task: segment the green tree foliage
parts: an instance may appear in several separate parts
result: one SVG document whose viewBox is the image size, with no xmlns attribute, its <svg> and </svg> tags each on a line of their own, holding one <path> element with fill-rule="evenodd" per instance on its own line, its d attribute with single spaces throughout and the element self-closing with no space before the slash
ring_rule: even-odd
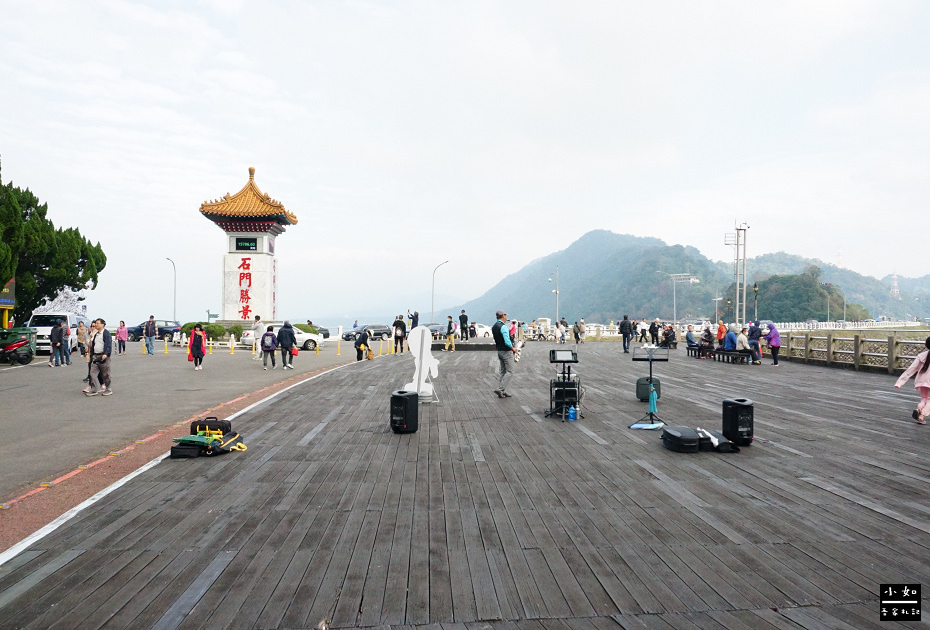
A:
<svg viewBox="0 0 930 630">
<path fill-rule="evenodd" d="M 829 316 L 831 320 L 841 319 L 843 315 L 844 298 L 842 293 L 835 285 L 820 283 L 822 272 L 818 266 L 811 265 L 800 275 L 776 275 L 759 282 L 759 318 L 777 321 L 804 321 L 809 320 L 826 321 L 829 302 Z M 851 320 L 869 318 L 868 310 L 857 304 L 846 303 L 846 319 Z M 734 290 L 732 286 L 725 297 L 732 299 Z M 746 313 L 752 312 L 752 295 Z"/>
<path fill-rule="evenodd" d="M 12 277 L 16 277 L 16 307 L 13 314 L 18 321 L 24 321 L 44 300 L 54 298 L 63 288 L 78 290 L 90 284 L 96 284 L 99 272 L 106 266 L 106 257 L 99 243 L 93 246 L 76 228 L 58 229 L 47 217 L 48 208 L 28 189 L 21 189 L 9 183 L 0 187 L 0 234 L 4 235 L 0 249 L 0 283 L 4 284 Z"/>
<path fill-rule="evenodd" d="M 226 335 L 227 331 L 222 325 L 204 322 L 188 322 L 181 327 L 182 333 L 186 334 L 189 338 L 191 332 L 196 324 L 200 323 L 209 340 L 215 340 L 220 339 Z"/>
</svg>

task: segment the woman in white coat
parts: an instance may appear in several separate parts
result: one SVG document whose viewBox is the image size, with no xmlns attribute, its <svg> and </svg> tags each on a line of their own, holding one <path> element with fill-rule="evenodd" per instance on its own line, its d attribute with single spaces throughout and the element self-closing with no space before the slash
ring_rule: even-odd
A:
<svg viewBox="0 0 930 630">
<path fill-rule="evenodd" d="M 913 376 L 915 377 L 915 387 L 921 396 L 921 400 L 917 408 L 912 413 L 912 417 L 920 424 L 926 424 L 926 418 L 930 411 L 930 371 L 928 367 L 930 363 L 930 336 L 925 341 L 926 350 L 920 353 L 899 378 L 895 384 L 895 388 L 899 388 Z"/>
</svg>

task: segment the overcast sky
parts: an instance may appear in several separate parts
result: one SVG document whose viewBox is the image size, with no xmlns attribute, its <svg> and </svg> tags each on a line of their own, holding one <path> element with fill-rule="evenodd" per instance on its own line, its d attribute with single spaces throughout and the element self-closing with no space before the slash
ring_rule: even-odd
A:
<svg viewBox="0 0 930 630">
<path fill-rule="evenodd" d="M 730 260 L 724 236 L 738 220 L 749 223 L 749 256 L 780 250 L 820 258 L 877 277 L 893 272 L 912 277 L 930 273 L 926 202 L 930 195 L 930 4 L 923 2 L 401 2 L 135 2 L 0 2 L 0 151 L 3 181 L 30 187 L 46 203 L 56 226 L 75 226 L 103 246 L 109 262 L 88 302 L 92 313 L 133 322 L 172 315 L 170 255 L 178 264 L 178 318 L 187 321 L 220 309 L 223 232 L 197 212 L 201 202 L 240 190 L 255 165 L 257 184 L 300 218 L 277 242 L 280 316 L 336 324 L 382 308 L 427 310 L 434 265 L 450 260 L 437 274 L 437 307 L 477 297 L 503 277 L 599 228 L 695 246 L 712 259 Z"/>
</svg>

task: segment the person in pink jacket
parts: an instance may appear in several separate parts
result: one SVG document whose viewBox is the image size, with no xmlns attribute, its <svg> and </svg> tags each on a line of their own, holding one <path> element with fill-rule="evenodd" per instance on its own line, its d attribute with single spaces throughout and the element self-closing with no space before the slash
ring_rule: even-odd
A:
<svg viewBox="0 0 930 630">
<path fill-rule="evenodd" d="M 930 412 L 930 371 L 928 367 L 930 363 L 930 336 L 925 340 L 926 350 L 921 352 L 899 378 L 895 384 L 895 388 L 899 388 L 913 376 L 915 377 L 915 387 L 920 394 L 921 400 L 917 408 L 913 411 L 912 416 L 919 424 L 926 424 L 926 417 Z"/>
</svg>

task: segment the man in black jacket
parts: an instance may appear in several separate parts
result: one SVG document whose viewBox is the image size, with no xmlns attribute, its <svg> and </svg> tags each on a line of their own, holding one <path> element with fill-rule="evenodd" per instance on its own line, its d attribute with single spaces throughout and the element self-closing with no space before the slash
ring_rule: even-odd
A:
<svg viewBox="0 0 930 630">
<path fill-rule="evenodd" d="M 369 335 L 367 330 L 363 329 L 360 335 L 356 339 L 354 344 L 357 352 L 357 361 L 363 360 L 365 351 L 368 347 L 369 341 Z"/>
<path fill-rule="evenodd" d="M 62 349 L 63 330 L 61 320 L 56 320 L 51 329 L 49 338 L 50 342 L 50 353 L 49 366 L 54 367 L 60 365 L 59 361 L 64 362 L 64 357 Z"/>
<path fill-rule="evenodd" d="M 659 329 L 658 318 L 650 324 L 648 328 L 651 339 L 653 345 L 658 345 L 659 341 Z"/>
<path fill-rule="evenodd" d="M 619 332 L 621 333 L 623 342 L 623 353 L 629 353 L 630 344 L 634 332 L 633 329 L 632 324 L 628 318 L 628 315 L 624 315 L 619 327 Z"/>
<path fill-rule="evenodd" d="M 293 356 L 291 353 L 292 348 L 296 346 L 296 336 L 289 321 L 286 319 L 281 328 L 278 332 L 277 336 L 282 358 L 282 370 L 294 369 L 292 365 Z"/>
<path fill-rule="evenodd" d="M 394 350 L 395 354 L 402 354 L 404 350 L 404 346 L 406 334 L 406 326 L 402 315 L 398 315 L 395 320 L 392 326 L 393 330 L 394 346 Z"/>
<path fill-rule="evenodd" d="M 469 337 L 468 316 L 463 308 L 459 317 L 459 322 L 460 324 L 459 329 L 461 333 L 461 338 L 463 342 L 467 342 Z"/>
</svg>

